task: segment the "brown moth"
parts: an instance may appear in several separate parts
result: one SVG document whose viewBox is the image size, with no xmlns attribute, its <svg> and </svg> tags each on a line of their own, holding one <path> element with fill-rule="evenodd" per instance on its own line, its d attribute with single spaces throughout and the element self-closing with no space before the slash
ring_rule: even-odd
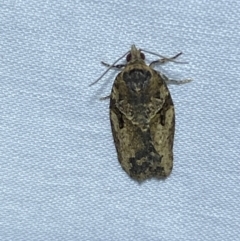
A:
<svg viewBox="0 0 240 241">
<path fill-rule="evenodd" d="M 149 66 L 144 62 L 145 56 L 141 51 L 152 53 L 148 51 L 137 49 L 133 44 L 130 51 L 126 53 L 127 57 L 127 64 L 123 65 L 110 65 L 103 63 L 111 68 L 114 67 L 123 69 L 115 78 L 110 97 L 110 113 L 111 127 L 119 161 L 123 169 L 134 179 L 140 181 L 153 177 L 158 178 L 163 178 L 169 176 L 173 167 L 173 148 L 175 124 L 175 115 L 173 102 L 169 91 L 166 84 L 170 83 L 179 84 L 189 82 L 190 80 L 177 81 L 168 79 L 165 75 L 154 70 L 151 66 L 157 63 L 164 63 L 170 61 L 177 62 L 173 60 L 181 54 L 181 53 L 171 58 L 163 58 L 152 62 Z"/>
</svg>

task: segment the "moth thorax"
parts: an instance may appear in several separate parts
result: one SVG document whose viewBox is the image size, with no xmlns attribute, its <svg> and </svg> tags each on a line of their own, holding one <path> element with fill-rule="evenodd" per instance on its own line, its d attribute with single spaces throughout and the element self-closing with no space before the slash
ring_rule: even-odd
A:
<svg viewBox="0 0 240 241">
<path fill-rule="evenodd" d="M 144 90 L 148 85 L 151 78 L 151 74 L 149 71 L 141 69 L 133 69 L 133 70 L 126 72 L 123 75 L 123 79 L 126 83 L 126 84 L 130 90 L 134 92 L 138 92 Z"/>
</svg>

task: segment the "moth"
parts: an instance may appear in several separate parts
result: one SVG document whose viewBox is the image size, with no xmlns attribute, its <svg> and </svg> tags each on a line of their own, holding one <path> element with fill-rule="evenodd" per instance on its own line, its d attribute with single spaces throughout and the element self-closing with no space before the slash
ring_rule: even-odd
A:
<svg viewBox="0 0 240 241">
<path fill-rule="evenodd" d="M 122 167 L 130 177 L 138 181 L 143 181 L 149 178 L 164 178 L 170 175 L 173 167 L 173 149 L 175 125 L 175 115 L 174 106 L 167 84 L 182 84 L 191 81 L 188 79 L 182 81 L 170 80 L 163 74 L 153 69 L 153 65 L 169 62 L 176 62 L 175 60 L 182 52 L 171 58 L 167 58 L 159 55 L 161 58 L 147 65 L 144 60 L 145 56 L 142 51 L 153 54 L 155 54 L 149 51 L 138 49 L 133 44 L 130 51 L 129 51 L 112 65 L 102 63 L 110 68 L 116 68 L 121 69 L 114 82 L 110 96 L 110 118 L 113 137 L 119 161 Z M 120 65 L 114 65 L 118 61 L 126 55 L 126 64 Z M 103 75 L 93 83 L 97 82 Z"/>
</svg>

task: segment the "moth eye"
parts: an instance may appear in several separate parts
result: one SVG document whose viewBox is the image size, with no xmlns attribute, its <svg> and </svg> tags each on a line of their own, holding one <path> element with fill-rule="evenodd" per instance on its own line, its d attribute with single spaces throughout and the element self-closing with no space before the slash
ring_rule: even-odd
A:
<svg viewBox="0 0 240 241">
<path fill-rule="evenodd" d="M 142 58 L 144 60 L 145 59 L 145 55 L 142 53 L 140 53 L 141 60 Z"/>
<path fill-rule="evenodd" d="M 126 60 L 128 63 L 131 59 L 132 58 L 131 53 L 129 53 L 126 58 Z"/>
</svg>

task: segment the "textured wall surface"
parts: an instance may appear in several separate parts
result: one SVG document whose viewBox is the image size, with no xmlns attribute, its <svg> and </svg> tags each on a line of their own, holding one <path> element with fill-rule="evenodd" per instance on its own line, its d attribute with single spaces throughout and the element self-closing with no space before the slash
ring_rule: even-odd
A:
<svg viewBox="0 0 240 241">
<path fill-rule="evenodd" d="M 96 1 L 65 0 L 41 1 L 0 0 L 0 184 L 0 240 L 69 240 L 96 240 L 205 241 L 238 241 L 240 234 L 240 168 L 239 164 L 240 150 L 239 146 L 240 136 L 240 24 L 240 1 L 197 1 L 193 0 L 179 1 L 170 0 L 156 1 L 126 1 L 122 0 Z M 100 102 L 99 98 L 108 95 L 117 72 L 113 69 L 96 84 L 89 87 L 105 70 L 100 61 L 112 63 L 130 48 L 133 43 L 140 47 L 170 57 L 182 50 L 185 54 L 178 59 L 190 64 L 178 64 L 170 63 L 156 68 L 170 77 L 177 79 L 191 78 L 195 81 L 185 85 L 169 87 L 175 104 L 176 112 L 176 129 L 174 149 L 174 168 L 170 177 L 164 181 L 148 180 L 140 185 L 128 177 L 119 165 L 110 129 L 108 100 Z M 154 56 L 146 54 L 148 61 L 155 60 Z"/>
</svg>

